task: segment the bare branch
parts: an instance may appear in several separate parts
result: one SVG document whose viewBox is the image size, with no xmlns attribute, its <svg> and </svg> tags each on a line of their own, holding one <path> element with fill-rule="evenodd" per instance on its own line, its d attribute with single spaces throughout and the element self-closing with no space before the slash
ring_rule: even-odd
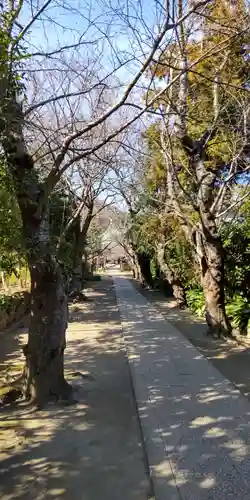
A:
<svg viewBox="0 0 250 500">
<path fill-rule="evenodd" d="M 145 72 L 149 66 L 157 50 L 167 31 L 174 28 L 183 23 L 185 19 L 191 15 L 191 13 L 196 11 L 201 6 L 206 4 L 211 0 L 204 0 L 200 2 L 197 2 L 193 8 L 192 8 L 175 23 L 170 25 L 167 20 L 164 25 L 162 30 L 156 38 L 154 42 L 153 47 L 150 53 L 134 78 L 128 86 L 123 96 L 117 103 L 101 116 L 94 121 L 89 123 L 86 127 L 70 135 L 65 139 L 62 147 L 62 151 L 58 155 L 56 159 L 56 163 L 55 168 L 58 169 L 64 159 L 68 149 L 73 140 L 80 137 L 98 125 L 105 121 L 126 102 L 126 100 L 141 77 Z M 181 72 L 179 76 L 180 78 L 186 71 L 186 67 Z M 144 111 L 149 108 L 152 104 L 145 107 Z"/>
<path fill-rule="evenodd" d="M 19 43 L 26 33 L 39 17 L 46 9 L 48 7 L 52 0 L 47 0 L 41 7 L 37 12 L 30 20 L 27 24 L 22 30 L 19 34 L 15 41 L 14 39 L 13 47 Z"/>
</svg>

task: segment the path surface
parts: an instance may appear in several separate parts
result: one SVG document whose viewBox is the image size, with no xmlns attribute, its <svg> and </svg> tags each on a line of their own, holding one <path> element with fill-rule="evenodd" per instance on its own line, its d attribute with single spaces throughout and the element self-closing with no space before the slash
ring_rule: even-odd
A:
<svg viewBox="0 0 250 500">
<path fill-rule="evenodd" d="M 70 380 L 77 388 L 78 405 L 68 407 L 52 407 L 45 411 L 33 413 L 27 408 L 16 410 L 4 409 L 0 415 L 0 500 L 47 500 L 51 499 L 86 500 L 147 500 L 151 497 L 150 488 L 130 374 L 122 337 L 120 321 L 112 281 L 105 279 L 94 285 L 94 290 L 87 293 L 91 300 L 83 304 L 73 306 L 67 335 L 66 370 L 69 378 L 71 372 L 91 373 L 91 378 L 76 377 Z M 5 343 L 5 354 L 2 358 L 2 362 L 13 362 L 19 351 L 19 343 L 25 339 L 13 332 Z"/>
<path fill-rule="evenodd" d="M 250 342 L 248 338 L 240 337 L 240 342 L 235 342 L 235 340 L 226 341 L 222 339 L 214 339 L 210 336 L 205 335 L 207 328 L 206 322 L 187 309 L 180 309 L 176 307 L 176 302 L 173 297 L 167 297 L 159 291 L 143 289 L 137 281 L 131 280 L 132 283 L 141 294 L 172 324 L 203 354 L 208 358 L 217 369 L 239 389 L 239 391 L 250 399 Z"/>
<path fill-rule="evenodd" d="M 209 361 L 134 288 L 128 280 L 114 275 L 116 291 L 121 318 L 134 384 L 137 401 L 155 492 L 156 500 L 250 500 L 250 404 L 228 380 L 224 378 Z"/>
</svg>

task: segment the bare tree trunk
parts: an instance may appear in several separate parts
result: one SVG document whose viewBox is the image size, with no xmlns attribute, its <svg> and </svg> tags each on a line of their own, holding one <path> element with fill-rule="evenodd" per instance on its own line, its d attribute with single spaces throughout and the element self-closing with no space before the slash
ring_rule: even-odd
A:
<svg viewBox="0 0 250 500">
<path fill-rule="evenodd" d="M 122 245 L 129 259 L 131 266 L 131 267 L 133 274 L 133 278 L 141 282 L 142 284 L 143 280 L 143 279 L 139 261 L 138 256 L 134 247 L 131 243 L 127 243 L 129 244 L 124 244 Z"/>
<path fill-rule="evenodd" d="M 88 256 L 85 248 L 83 252 L 82 259 L 82 277 L 81 275 L 82 285 L 84 282 L 88 277 L 90 273 L 90 269 L 88 261 Z"/>
<path fill-rule="evenodd" d="M 31 305 L 28 343 L 23 349 L 26 360 L 21 385 L 23 395 L 40 405 L 49 400 L 68 400 L 71 394 L 71 388 L 64 378 L 64 352 L 66 345 L 66 333 L 68 317 L 68 308 L 66 284 L 62 267 L 53 254 L 50 245 L 50 238 L 47 219 L 45 213 L 43 219 L 39 222 L 31 216 L 30 212 L 22 208 L 22 212 L 25 238 L 31 281 Z"/>
<path fill-rule="evenodd" d="M 137 256 L 136 252 L 133 252 L 133 261 L 134 265 L 135 279 L 139 281 L 140 283 L 144 283 L 144 279 L 142 274 L 141 267 L 139 261 L 138 254 Z"/>
<path fill-rule="evenodd" d="M 137 280 L 141 281 L 142 277 L 141 278 L 141 273 L 140 268 L 134 258 L 132 261 L 132 266 L 133 278 Z"/>
<path fill-rule="evenodd" d="M 66 338 L 65 334 L 67 326 L 68 314 L 67 295 L 62 270 L 60 265 L 52 255 L 40 255 L 39 261 L 30 264 L 31 282 L 31 309 L 29 335 L 28 343 L 24 348 L 24 353 L 26 358 L 26 362 L 24 371 L 23 390 L 25 396 L 41 404 L 45 401 L 51 399 L 68 399 L 71 392 L 71 388 L 64 379 L 64 352 L 66 345 Z"/>
<path fill-rule="evenodd" d="M 73 270 L 71 286 L 72 291 L 80 294 L 83 286 L 83 274 L 84 276 L 83 267 L 83 260 L 86 243 L 86 239 L 90 224 L 93 217 L 93 203 L 89 208 L 87 216 L 82 223 L 80 214 L 78 218 L 78 223 L 76 226 L 76 238 L 74 254 Z"/>
<path fill-rule="evenodd" d="M 150 266 L 150 260 L 149 256 L 145 253 L 143 252 L 139 252 L 138 254 L 137 252 L 138 263 L 139 261 L 140 270 L 142 278 L 142 284 L 145 286 L 149 285 L 148 286 L 153 288 L 154 285 Z"/>
<path fill-rule="evenodd" d="M 157 249 L 157 258 L 160 269 L 163 274 L 172 287 L 173 294 L 177 302 L 177 307 L 181 308 L 185 307 L 186 303 L 185 289 L 180 279 L 170 267 L 165 260 L 164 253 L 164 244 L 158 244 Z"/>
<path fill-rule="evenodd" d="M 201 281 L 204 293 L 206 304 L 206 319 L 209 329 L 207 332 L 219 337 L 222 335 L 230 336 L 231 332 L 231 326 L 226 314 L 225 308 L 224 275 L 224 264 L 223 247 L 219 236 L 215 236 L 214 231 L 212 235 L 210 231 L 204 230 L 202 236 L 199 235 L 200 240 L 198 254 L 200 255 L 201 273 Z M 212 219 L 210 222 L 210 229 L 213 224 Z"/>
<path fill-rule="evenodd" d="M 128 264 L 132 273 L 134 279 L 138 279 L 138 274 L 134 259 L 131 255 L 127 255 L 127 258 Z M 120 270 L 121 268 L 121 261 L 120 263 Z"/>
<path fill-rule="evenodd" d="M 197 198 L 197 204 L 200 216 L 200 223 L 198 229 L 195 234 L 197 252 L 201 267 L 201 283 L 203 287 L 206 303 L 206 320 L 209 327 L 209 332 L 217 336 L 225 335 L 230 337 L 232 329 L 226 314 L 225 305 L 224 278 L 224 259 L 222 243 L 218 233 L 214 214 L 211 209 L 216 172 L 212 170 L 208 170 L 205 165 L 206 154 L 201 141 L 196 150 L 190 155 L 192 164 L 195 169 L 197 180 L 199 184 L 199 188 Z"/>
<path fill-rule="evenodd" d="M 125 249 L 131 260 L 132 264 L 133 277 L 137 280 L 142 284 L 144 284 L 145 280 L 142 273 L 141 264 L 138 253 L 136 249 L 136 247 L 131 241 L 128 246 L 128 250 L 125 246 Z"/>
<path fill-rule="evenodd" d="M 193 208 L 199 213 L 200 223 L 200 230 L 195 232 L 197 254 L 196 258 L 200 261 L 201 273 L 201 280 L 206 301 L 206 319 L 210 330 L 219 335 L 223 333 L 231 334 L 231 327 L 225 312 L 223 248 L 217 230 L 215 216 L 212 209 L 217 170 L 219 168 L 214 161 L 213 157 L 209 157 L 207 150 L 207 145 L 214 135 L 217 127 L 216 120 L 218 116 L 218 73 L 214 85 L 214 122 L 212 127 L 204 132 L 197 141 L 188 135 L 188 74 L 185 70 L 179 81 L 178 124 L 178 134 L 189 160 L 189 168 L 193 173 L 197 188 L 197 198 L 192 201 Z M 184 71 L 187 67 L 187 42 L 184 23 L 180 23 L 179 27 L 180 65 Z M 171 173 L 169 183 L 170 187 L 169 194 L 174 207 L 179 211 L 179 207 L 174 196 L 173 174 Z M 178 15 L 182 18 L 183 8 L 183 0 L 178 0 Z M 183 219 L 185 222 L 185 213 L 180 211 Z M 227 62 L 225 58 L 223 65 Z M 182 192 L 186 195 L 185 190 Z"/>
<path fill-rule="evenodd" d="M 48 214 L 48 203 L 49 187 L 40 181 L 34 167 L 33 158 L 28 153 L 22 131 L 23 117 L 17 103 L 10 101 L 9 116 L 14 118 L 9 120 L 4 134 L 3 145 L 9 170 L 12 176 L 23 222 L 23 236 L 26 248 L 28 264 L 31 278 L 31 309 L 28 342 L 24 349 L 24 353 L 26 360 L 22 378 L 19 384 L 24 395 L 40 405 L 50 399 L 69 399 L 71 392 L 71 388 L 64 379 L 64 350 L 66 346 L 65 334 L 67 326 L 68 311 L 67 306 L 67 296 L 62 267 L 54 256 L 50 240 Z"/>
</svg>

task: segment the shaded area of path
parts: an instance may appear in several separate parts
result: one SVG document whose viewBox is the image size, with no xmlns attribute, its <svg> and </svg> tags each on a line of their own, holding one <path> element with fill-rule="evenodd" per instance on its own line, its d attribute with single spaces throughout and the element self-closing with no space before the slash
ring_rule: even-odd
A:
<svg viewBox="0 0 250 500">
<path fill-rule="evenodd" d="M 130 362 L 139 412 L 155 491 L 156 500 L 235 500 L 233 499 L 250 500 L 250 404 L 228 380 L 224 378 L 210 362 L 170 323 L 124 278 L 114 277 L 124 334 Z"/>
<path fill-rule="evenodd" d="M 112 281 L 104 278 L 100 283 L 93 284 L 93 289 L 87 292 L 89 299 L 87 303 L 73 305 L 67 338 L 66 361 L 66 373 L 80 372 L 78 376 L 69 380 L 75 385 L 78 404 L 70 407 L 51 406 L 45 411 L 32 413 L 28 407 L 1 410 L 0 423 L 0 456 L 1 460 L 0 491 L 1 500 L 38 500 L 51 499 L 86 500 L 149 500 L 150 496 L 150 484 L 147 472 L 134 396 L 127 359 L 122 339 L 120 321 Z M 6 345 L 6 354 L 10 353 Z"/>
<path fill-rule="evenodd" d="M 214 339 L 205 335 L 207 328 L 206 322 L 193 314 L 188 310 L 181 310 L 176 307 L 176 301 L 172 298 L 168 298 L 158 291 L 151 291 L 143 289 L 135 280 L 131 280 L 132 283 L 139 292 L 153 305 L 162 313 L 165 318 L 169 321 L 197 348 L 212 362 L 215 367 L 239 389 L 239 391 L 250 399 L 250 345 L 249 340 L 242 339 L 241 345 L 234 341 L 226 341 Z"/>
</svg>

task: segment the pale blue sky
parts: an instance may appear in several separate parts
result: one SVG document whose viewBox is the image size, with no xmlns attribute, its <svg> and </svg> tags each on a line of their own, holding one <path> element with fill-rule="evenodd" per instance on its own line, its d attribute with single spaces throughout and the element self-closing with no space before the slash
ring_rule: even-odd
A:
<svg viewBox="0 0 250 500">
<path fill-rule="evenodd" d="M 91 42 L 98 40 L 98 44 L 94 48 L 99 51 L 100 63 L 107 68 L 118 65 L 120 61 L 128 60 L 131 53 L 138 59 L 119 72 L 125 79 L 128 74 L 128 79 L 139 65 L 142 54 L 152 48 L 152 35 L 157 31 L 163 10 L 159 7 L 160 3 L 156 0 L 143 0 L 139 2 L 131 0 L 129 7 L 129 2 L 120 2 L 120 0 L 77 0 L 59 1 L 53 0 L 34 24 L 26 36 L 26 42 L 30 45 L 29 51 L 45 50 L 50 51 L 65 45 L 76 43 L 81 38 L 89 44 L 82 45 L 80 50 L 82 55 L 88 56 L 93 49 Z M 26 1 L 20 17 L 20 21 L 24 26 L 32 15 L 31 2 Z M 33 11 L 36 12 L 44 3 L 38 0 L 35 8 L 33 3 Z M 70 57 L 70 49 L 65 56 Z"/>
</svg>

